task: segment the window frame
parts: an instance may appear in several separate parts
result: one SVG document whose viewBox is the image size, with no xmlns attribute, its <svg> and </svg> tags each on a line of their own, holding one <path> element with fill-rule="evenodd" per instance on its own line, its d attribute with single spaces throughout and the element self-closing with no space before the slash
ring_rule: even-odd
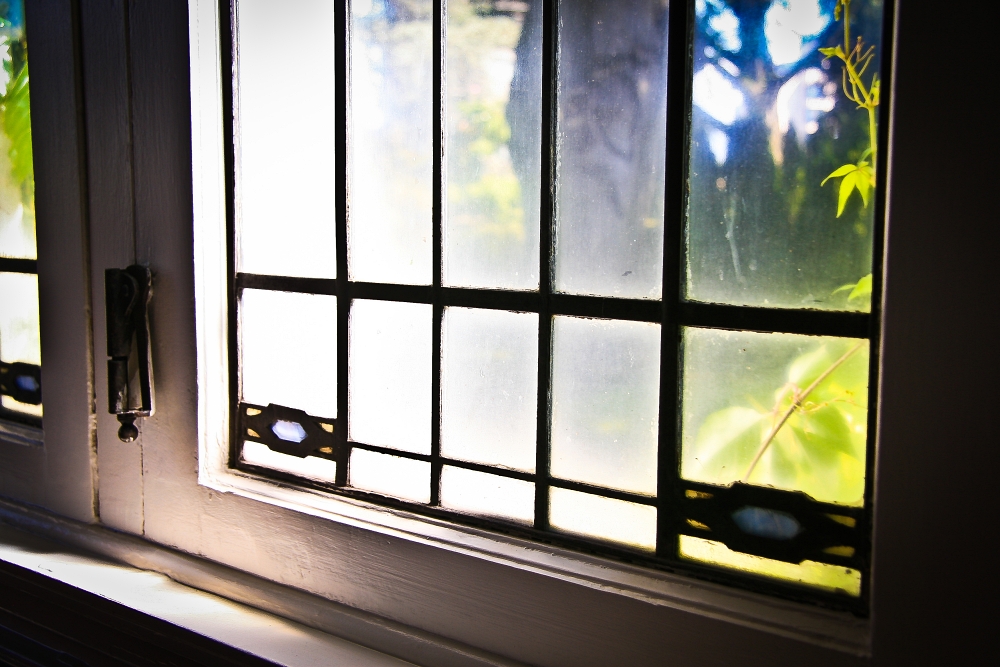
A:
<svg viewBox="0 0 1000 667">
<path fill-rule="evenodd" d="M 25 4 L 25 25 L 31 65 L 30 89 L 35 191 L 38 290 L 42 358 L 41 379 L 45 412 L 44 425 L 0 421 L 0 492 L 83 521 L 95 520 L 96 480 L 90 424 L 92 412 L 91 320 L 87 257 L 86 173 L 83 162 L 84 121 L 82 113 L 76 14 L 72 7 L 56 0 L 28 0 Z"/>
<path fill-rule="evenodd" d="M 688 204 L 686 188 L 688 161 L 694 15 L 692 2 L 674 3 L 670 9 L 667 100 L 666 201 L 661 297 L 657 299 L 624 298 L 560 293 L 554 287 L 555 212 L 552 197 L 555 169 L 556 54 L 558 47 L 559 2 L 544 0 L 542 52 L 541 203 L 539 289 L 531 291 L 446 286 L 443 279 L 443 147 L 444 141 L 442 72 L 444 60 L 444 0 L 432 1 L 433 89 L 440 96 L 433 105 L 433 139 L 432 282 L 426 286 L 363 282 L 349 279 L 348 188 L 349 119 L 346 113 L 337 118 L 336 249 L 337 277 L 327 279 L 248 274 L 237 271 L 236 132 L 234 117 L 238 60 L 233 50 L 234 2 L 219 1 L 219 58 L 232 66 L 233 76 L 220 77 L 226 219 L 229 314 L 223 332 L 229 343 L 226 365 L 230 392 L 229 467 L 256 476 L 366 501 L 419 515 L 662 570 L 681 573 L 792 599 L 811 601 L 864 616 L 868 613 L 870 578 L 869 565 L 877 410 L 868 409 L 864 505 L 851 508 L 815 501 L 803 494 L 746 484 L 729 489 L 685 480 L 679 475 L 679 436 L 683 333 L 686 327 L 845 337 L 869 341 L 869 406 L 877 405 L 881 303 L 875 297 L 870 313 L 742 306 L 687 301 L 680 295 L 685 263 L 684 231 Z M 570 316 L 653 323 L 661 327 L 657 491 L 652 497 L 551 477 L 548 468 L 551 434 L 550 403 L 553 317 Z M 309 415 L 336 424 L 331 438 L 337 469 L 337 483 L 327 485 L 240 461 L 246 428 L 262 429 L 245 411 L 268 408 L 239 402 L 238 305 L 244 288 L 337 296 L 338 416 Z M 535 313 L 539 316 L 537 384 L 538 448 L 535 473 L 521 473 L 444 458 L 440 451 L 442 320 L 447 307 L 467 307 Z M 349 310 L 356 298 L 432 305 L 431 452 L 429 456 L 356 442 L 348 437 Z M 699 563 L 679 556 L 677 542 L 679 535 L 706 536 L 683 520 L 687 512 L 704 513 L 698 493 L 716 496 L 712 502 L 746 503 L 788 511 L 801 518 L 827 523 L 826 513 L 848 514 L 857 524 L 847 529 L 831 524 L 832 539 L 856 546 L 854 557 L 827 556 L 816 547 L 810 559 L 861 571 L 861 591 L 858 598 Z M 656 554 L 548 530 L 548 491 L 551 485 L 657 508 Z M 529 481 L 535 486 L 535 519 L 530 528 L 455 512 L 439 507 L 440 474 L 444 464 Z M 430 502 L 426 504 L 399 500 L 347 487 L 348 460 L 354 448 L 431 463 Z M 347 58 L 350 17 L 335 11 L 337 107 L 346 109 L 349 89 Z M 873 293 L 880 296 L 886 166 L 881 163 L 873 208 Z M 883 69 L 891 71 L 892 4 L 885 11 L 882 36 Z M 880 114 L 880 145 L 887 145 L 890 96 L 887 90 Z"/>
</svg>

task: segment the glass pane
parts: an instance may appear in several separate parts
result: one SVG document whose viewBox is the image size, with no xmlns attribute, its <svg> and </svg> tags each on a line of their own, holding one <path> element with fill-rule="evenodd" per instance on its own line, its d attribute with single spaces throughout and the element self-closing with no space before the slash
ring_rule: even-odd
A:
<svg viewBox="0 0 1000 667">
<path fill-rule="evenodd" d="M 874 208 L 872 196 L 878 84 L 873 81 L 881 62 L 882 2 L 851 2 L 839 20 L 834 15 L 835 3 L 818 0 L 775 0 L 762 4 L 710 0 L 696 5 L 687 235 L 687 296 L 694 300 L 766 306 L 869 311 Z M 845 63 L 837 55 L 827 58 L 820 48 L 842 48 L 845 38 L 851 52 L 860 36 L 864 41 L 856 55 L 872 54 L 853 101 L 843 87 Z M 856 71 L 864 67 L 853 54 L 848 69 Z M 851 173 L 825 180 L 843 166 Z M 851 21 L 849 35 L 845 36 L 845 16 Z M 838 201 L 841 195 L 848 195 L 841 208 Z"/>
<path fill-rule="evenodd" d="M 234 87 L 236 170 L 236 197 L 239 224 L 240 272 L 323 278 L 336 278 L 335 237 L 335 131 L 336 127 L 334 49 L 334 0 L 289 0 L 277 5 L 267 0 L 237 0 L 235 7 L 235 49 L 237 56 Z"/>
<path fill-rule="evenodd" d="M 361 281 L 425 284 L 431 283 L 432 199 L 432 98 L 432 0 L 357 0 L 351 2 L 350 119 L 350 269 L 352 278 Z"/>
<path fill-rule="evenodd" d="M 354 448 L 351 453 L 349 472 L 349 482 L 351 486 L 363 490 L 422 503 L 430 503 L 430 477 L 431 467 L 429 462 L 419 461 Z"/>
<path fill-rule="evenodd" d="M 37 275 L 32 274 L 0 273 L 0 360 L 7 363 L 19 362 L 36 365 L 41 364 Z M 42 417 L 42 406 L 25 404 L 6 396 L 2 396 L 2 407 L 35 416 Z"/>
<path fill-rule="evenodd" d="M 680 535 L 679 550 L 682 557 L 747 572 L 835 591 L 843 592 L 856 597 L 861 594 L 861 573 L 855 569 L 810 561 L 794 564 L 731 551 L 724 544 L 692 536 Z"/>
<path fill-rule="evenodd" d="M 661 0 L 594 0 L 560 3 L 558 76 L 556 286 L 559 291 L 641 298 L 657 298 L 661 295 L 666 121 L 666 70 L 667 4 Z"/>
<path fill-rule="evenodd" d="M 431 305 L 357 300 L 351 306 L 350 329 L 349 436 L 352 441 L 426 454 L 431 452 L 431 375 L 432 359 L 431 326 L 432 310 Z"/>
<path fill-rule="evenodd" d="M 550 488 L 550 523 L 555 529 L 625 544 L 651 550 L 655 549 L 657 512 L 655 507 L 644 505 L 558 488 Z"/>
<path fill-rule="evenodd" d="M 699 329 L 691 328 L 684 331 L 683 426 L 681 473 L 685 479 L 725 485 L 739 480 L 791 490 L 800 490 L 821 501 L 861 506 L 864 492 L 867 425 L 869 344 L 866 340 Z"/>
<path fill-rule="evenodd" d="M 541 3 L 510 2 L 499 4 L 462 0 L 449 0 L 447 7 L 447 149 L 445 249 L 445 283 L 455 285 L 536 290 L 538 285 L 540 150 L 541 128 Z"/>
<path fill-rule="evenodd" d="M 441 451 L 446 457 L 531 471 L 535 470 L 537 426 L 537 361 L 538 315 L 500 311 L 448 308 L 445 312 L 443 331 Z"/>
<path fill-rule="evenodd" d="M 334 484 L 336 478 L 336 462 L 324 458 L 309 456 L 302 458 L 286 455 L 273 451 L 263 444 L 249 441 L 244 443 L 241 455 L 241 459 L 246 463 L 292 474 L 301 477 L 324 483 Z"/>
<path fill-rule="evenodd" d="M 441 502 L 443 507 L 472 514 L 491 516 L 523 522 L 532 522 L 534 517 L 534 483 L 448 466 L 442 469 L 441 488 Z"/>
<path fill-rule="evenodd" d="M 0 70 L 0 155 L 0 257 L 36 259 L 33 160 L 30 115 L 29 76 L 22 0 L 14 0 L 0 5 L 0 59 L 2 63 Z"/>
<path fill-rule="evenodd" d="M 302 410 L 313 416 L 333 418 L 337 417 L 337 360 L 336 297 L 331 296 L 245 289 L 242 294 L 240 316 L 242 401 L 260 405 L 275 404 Z"/>
<path fill-rule="evenodd" d="M 657 324 L 562 317 L 556 317 L 554 325 L 552 399 L 551 474 L 556 477 L 641 493 L 656 494 L 660 340 L 660 328 Z"/>
</svg>

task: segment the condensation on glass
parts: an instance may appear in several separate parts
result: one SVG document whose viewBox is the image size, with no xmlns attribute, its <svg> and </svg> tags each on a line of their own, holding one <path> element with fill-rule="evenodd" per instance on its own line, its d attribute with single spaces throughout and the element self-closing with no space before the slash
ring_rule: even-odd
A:
<svg viewBox="0 0 1000 667">
<path fill-rule="evenodd" d="M 554 477 L 650 495 L 656 492 L 660 340 L 660 328 L 658 324 L 565 317 L 556 317 L 553 330 L 551 472 Z"/>
<path fill-rule="evenodd" d="M 361 281 L 419 284 L 431 283 L 433 163 L 432 0 L 408 0 L 402 3 L 385 0 L 356 0 L 350 3 L 350 15 L 349 247 L 351 278 Z"/>
<path fill-rule="evenodd" d="M 538 314 L 448 307 L 444 314 L 443 330 L 441 451 L 444 457 L 528 471 L 535 470 L 536 453 L 537 411 Z"/>
<path fill-rule="evenodd" d="M 859 506 L 863 503 L 867 444 L 869 344 L 867 340 L 687 328 L 683 338 L 683 398 L 681 474 L 685 479 L 723 485 L 738 481 L 803 492 L 820 501 Z"/>
<path fill-rule="evenodd" d="M 471 0 L 450 0 L 447 5 L 446 56 L 446 143 L 444 283 L 450 285 L 532 290 L 538 288 L 539 244 L 539 196 L 541 121 L 541 12 L 528 3 L 508 2 L 504 11 L 488 11 L 484 3 Z"/>
<path fill-rule="evenodd" d="M 0 258 L 15 260 L 33 260 L 37 259 L 32 138 L 30 114 L 29 72 L 22 0 L 0 3 L 0 150 Z M 16 267 L 12 265 L 0 268 L 0 362 L 41 365 L 37 276 L 30 262 Z M 1 417 L 22 415 L 34 418 L 42 417 L 42 406 L 21 403 L 8 396 L 1 396 L 2 409 L 11 411 Z"/>
<path fill-rule="evenodd" d="M 337 359 L 336 297 L 331 296 L 248 289 L 242 292 L 240 315 L 240 348 L 242 401 L 264 406 L 274 404 L 301 410 L 316 417 L 337 418 L 337 395 L 336 391 Z"/>
<path fill-rule="evenodd" d="M 844 40 L 844 23 L 835 19 L 833 2 L 818 0 L 775 0 L 769 3 L 729 3 L 722 0 L 699 0 L 696 5 L 688 191 L 686 297 L 692 300 L 743 305 L 865 311 L 870 309 L 874 211 L 875 118 L 845 95 L 843 63 L 836 57 L 827 57 L 819 48 L 834 48 Z M 867 0 L 850 2 L 850 49 L 863 37 L 862 53 L 873 47 L 873 58 L 860 78 L 870 93 L 881 62 L 882 2 Z M 838 169 L 856 167 L 846 178 L 863 180 L 837 212 L 844 178 L 825 179 Z"/>
<path fill-rule="evenodd" d="M 431 332 L 431 305 L 361 300 L 352 302 L 350 318 L 349 435 L 352 441 L 424 454 L 431 454 Z"/>
<path fill-rule="evenodd" d="M 638 298 L 660 298 L 662 281 L 666 104 L 667 5 L 661 0 L 560 2 L 557 90 L 557 131 L 555 280 L 557 291 Z"/>
</svg>

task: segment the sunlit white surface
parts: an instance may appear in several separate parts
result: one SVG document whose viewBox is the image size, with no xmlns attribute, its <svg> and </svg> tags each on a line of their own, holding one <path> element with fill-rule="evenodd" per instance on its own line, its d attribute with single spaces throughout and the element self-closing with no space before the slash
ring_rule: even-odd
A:
<svg viewBox="0 0 1000 667">
<path fill-rule="evenodd" d="M 747 111 L 744 94 L 734 85 L 731 79 L 724 74 L 714 64 L 707 64 L 694 75 L 692 85 L 693 103 L 721 123 L 728 126 L 747 115 Z"/>
<path fill-rule="evenodd" d="M 0 273 L 0 360 L 8 363 L 21 362 L 36 365 L 41 365 L 38 294 L 38 282 L 36 274 Z M 2 396 L 2 404 L 5 408 L 36 416 L 42 416 L 42 406 L 21 403 L 7 396 Z"/>
<path fill-rule="evenodd" d="M 650 323 L 589 319 L 559 316 L 555 318 L 553 335 L 551 472 L 554 477 L 653 495 L 656 490 L 656 476 L 659 393 L 660 326 Z"/>
<path fill-rule="evenodd" d="M 237 66 L 234 93 L 236 156 L 236 193 L 240 271 L 251 273 L 327 278 L 336 278 L 335 236 L 335 131 L 339 120 L 335 105 L 334 0 L 286 0 L 278 5 L 267 0 L 239 0 L 235 5 Z"/>
<path fill-rule="evenodd" d="M 458 511 L 487 516 L 491 516 L 531 523 L 534 517 L 534 487 L 532 483 L 445 465 L 442 470 L 441 485 L 441 502 L 444 507 Z"/>
<path fill-rule="evenodd" d="M 831 16 L 822 10 L 819 0 L 774 0 L 766 12 L 764 22 L 764 34 L 766 39 L 768 52 L 774 65 L 778 66 L 792 64 L 801 59 L 809 50 L 809 41 L 819 35 L 829 24 Z"/>
<path fill-rule="evenodd" d="M 351 306 L 350 325 L 349 437 L 356 442 L 428 454 L 431 446 L 431 305 L 355 300 Z"/>
<path fill-rule="evenodd" d="M 260 405 L 275 404 L 302 410 L 313 416 L 337 418 L 337 358 L 336 297 L 331 296 L 245 289 L 240 304 L 240 320 L 242 401 Z"/>
<path fill-rule="evenodd" d="M 358 449 L 352 449 L 349 470 L 349 482 L 352 487 L 385 495 L 421 503 L 430 503 L 430 478 L 431 468 L 429 462 L 419 461 Z"/>
<path fill-rule="evenodd" d="M 242 451 L 241 458 L 245 463 L 292 474 L 305 478 L 326 483 L 335 483 L 337 464 L 333 461 L 317 457 L 309 457 L 301 458 L 283 454 L 273 451 L 263 444 L 249 441 L 245 441 Z"/>
<path fill-rule="evenodd" d="M 537 358 L 538 314 L 447 307 L 444 318 L 443 330 L 441 450 L 443 455 L 451 458 L 526 470 L 535 469 L 537 424 Z"/>
<path fill-rule="evenodd" d="M 639 547 L 651 550 L 655 549 L 657 512 L 654 507 L 553 487 L 550 491 L 550 523 L 555 529 Z"/>
<path fill-rule="evenodd" d="M 342 665 L 353 667 L 403 667 L 411 664 L 320 631 L 183 585 L 159 573 L 144 571 L 78 552 L 5 527 L 0 527 L 0 559 L 107 599 L 287 667 L 325 667 Z"/>
</svg>

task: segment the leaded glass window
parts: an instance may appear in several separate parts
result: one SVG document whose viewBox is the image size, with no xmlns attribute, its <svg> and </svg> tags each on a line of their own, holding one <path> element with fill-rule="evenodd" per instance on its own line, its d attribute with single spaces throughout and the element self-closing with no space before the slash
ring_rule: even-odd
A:
<svg viewBox="0 0 1000 667">
<path fill-rule="evenodd" d="M 865 613 L 868 567 L 881 233 L 880 73 L 886 68 L 880 0 L 703 0 L 669 3 L 659 0 L 299 0 L 283 3 L 234 0 L 228 21 L 231 191 L 232 466 L 359 499 L 619 559 L 819 601 Z"/>
</svg>

